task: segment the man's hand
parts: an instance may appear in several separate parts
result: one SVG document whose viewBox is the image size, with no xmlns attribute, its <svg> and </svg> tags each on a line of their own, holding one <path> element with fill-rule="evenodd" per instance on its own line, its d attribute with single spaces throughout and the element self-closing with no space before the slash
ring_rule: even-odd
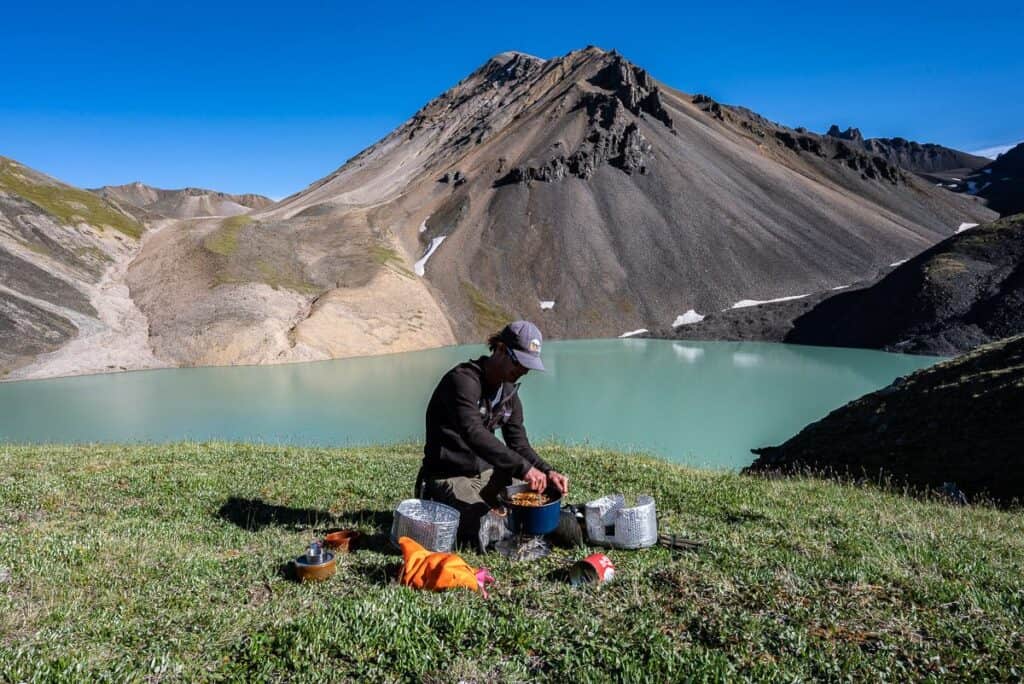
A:
<svg viewBox="0 0 1024 684">
<path fill-rule="evenodd" d="M 553 470 L 548 473 L 547 477 L 551 484 L 557 487 L 562 494 L 564 495 L 568 494 L 569 484 L 568 478 L 561 474 Z"/>
<path fill-rule="evenodd" d="M 531 467 L 527 472 L 524 477 L 525 482 L 528 484 L 531 490 L 538 493 L 542 493 L 547 488 L 548 480 L 547 476 L 535 467 Z"/>
</svg>

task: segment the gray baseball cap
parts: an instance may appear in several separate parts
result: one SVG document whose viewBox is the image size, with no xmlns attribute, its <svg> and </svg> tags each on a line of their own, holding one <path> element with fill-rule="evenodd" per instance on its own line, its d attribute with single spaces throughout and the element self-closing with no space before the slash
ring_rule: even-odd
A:
<svg viewBox="0 0 1024 684">
<path fill-rule="evenodd" d="M 541 371 L 545 371 L 541 358 L 542 335 L 537 326 L 528 321 L 520 320 L 508 324 L 502 331 L 500 335 L 501 339 L 511 351 L 520 364 L 529 369 Z"/>
</svg>

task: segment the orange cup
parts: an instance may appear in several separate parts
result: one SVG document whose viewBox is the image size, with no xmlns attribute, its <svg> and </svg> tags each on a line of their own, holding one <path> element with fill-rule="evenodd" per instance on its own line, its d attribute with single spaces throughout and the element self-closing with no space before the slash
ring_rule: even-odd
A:
<svg viewBox="0 0 1024 684">
<path fill-rule="evenodd" d="M 358 531 L 352 530 L 340 530 L 325 535 L 323 542 L 326 547 L 342 553 L 346 553 L 354 549 L 356 540 L 362 535 Z"/>
</svg>

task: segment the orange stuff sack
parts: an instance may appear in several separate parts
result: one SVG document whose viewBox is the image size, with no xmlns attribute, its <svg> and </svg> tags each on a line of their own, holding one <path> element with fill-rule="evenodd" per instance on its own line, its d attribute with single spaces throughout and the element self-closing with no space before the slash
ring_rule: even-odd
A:
<svg viewBox="0 0 1024 684">
<path fill-rule="evenodd" d="M 453 553 L 430 552 L 410 537 L 401 537 L 398 541 L 403 553 L 404 561 L 400 579 L 401 584 L 417 589 L 439 591 L 452 588 L 462 587 L 475 591 L 481 591 L 486 599 L 485 583 L 494 581 L 485 568 L 478 570 L 471 567 L 460 557 Z"/>
</svg>

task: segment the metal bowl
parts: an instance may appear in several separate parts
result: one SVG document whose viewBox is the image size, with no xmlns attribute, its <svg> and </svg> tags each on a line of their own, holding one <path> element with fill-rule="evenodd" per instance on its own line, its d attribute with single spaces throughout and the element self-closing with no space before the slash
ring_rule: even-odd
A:
<svg viewBox="0 0 1024 684">
<path fill-rule="evenodd" d="M 337 567 L 335 555 L 329 552 L 325 552 L 314 562 L 305 554 L 298 557 L 294 560 L 295 575 L 299 581 L 318 581 L 327 579 L 335 574 Z"/>
</svg>

